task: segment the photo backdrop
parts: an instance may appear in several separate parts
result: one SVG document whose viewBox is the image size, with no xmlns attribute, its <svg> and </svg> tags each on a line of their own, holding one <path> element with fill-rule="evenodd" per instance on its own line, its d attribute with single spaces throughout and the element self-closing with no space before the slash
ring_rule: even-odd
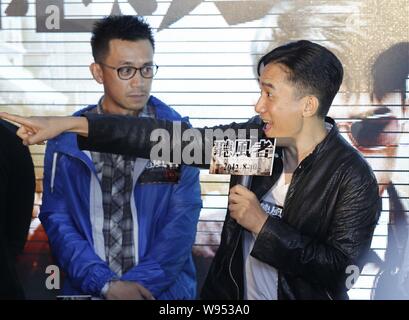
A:
<svg viewBox="0 0 409 320">
<path fill-rule="evenodd" d="M 408 103 L 409 99 L 409 0 L 292 0 L 288 1 L 270 0 L 251 1 L 191 0 L 156 1 L 152 0 L 36 0 L 0 0 L 0 110 L 25 115 L 69 115 L 88 104 L 96 104 L 102 93 L 102 88 L 92 78 L 87 66 L 93 62 L 89 41 L 92 25 L 98 19 L 109 14 L 128 14 L 143 15 L 155 30 L 156 47 L 155 62 L 161 67 L 153 83 L 152 93 L 185 116 L 189 116 L 193 126 L 213 125 L 246 120 L 255 114 L 253 107 L 258 98 L 259 90 L 254 66 L 261 55 L 273 47 L 296 39 L 308 39 L 328 47 L 339 56 L 345 66 L 345 80 L 329 114 L 335 118 L 345 138 L 362 152 L 376 173 L 383 201 L 383 209 L 372 243 L 372 252 L 359 280 L 349 292 L 350 299 L 367 299 L 392 296 L 392 291 L 403 299 L 409 287 L 408 219 L 409 185 Z M 45 267 L 52 262 L 46 237 L 37 217 L 41 203 L 44 146 L 32 146 L 31 150 L 36 169 L 37 189 L 32 226 L 24 255 L 19 259 L 19 266 L 28 297 L 34 299 L 54 298 L 58 292 L 45 289 Z M 202 169 L 201 178 L 203 205 L 194 251 L 198 268 L 199 288 L 219 241 L 221 227 L 226 211 L 229 177 L 210 175 Z"/>
</svg>

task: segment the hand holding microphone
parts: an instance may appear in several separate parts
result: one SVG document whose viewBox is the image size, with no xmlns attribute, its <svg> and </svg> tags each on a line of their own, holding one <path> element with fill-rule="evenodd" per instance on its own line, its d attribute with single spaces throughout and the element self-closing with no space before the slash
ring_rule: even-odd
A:
<svg viewBox="0 0 409 320">
<path fill-rule="evenodd" d="M 230 189 L 229 199 L 228 197 L 230 215 L 236 222 L 246 229 L 254 233 L 258 234 L 263 226 L 268 217 L 267 213 L 262 209 L 259 201 L 256 195 L 248 189 L 245 185 L 250 186 L 252 176 L 240 176 L 245 178 L 240 179 L 238 184 Z"/>
<path fill-rule="evenodd" d="M 212 161 L 210 168 L 210 173 L 221 173 L 226 174 L 239 175 L 237 185 L 231 188 L 228 200 L 230 215 L 235 221 L 248 230 L 254 233 L 258 234 L 263 226 L 268 217 L 267 213 L 262 209 L 259 201 L 256 195 L 250 191 L 253 175 L 271 175 L 273 164 L 273 157 L 275 150 L 275 140 L 272 141 L 264 139 L 256 141 L 252 146 L 249 139 L 238 139 L 234 141 L 215 141 L 212 153 L 213 154 Z"/>
</svg>

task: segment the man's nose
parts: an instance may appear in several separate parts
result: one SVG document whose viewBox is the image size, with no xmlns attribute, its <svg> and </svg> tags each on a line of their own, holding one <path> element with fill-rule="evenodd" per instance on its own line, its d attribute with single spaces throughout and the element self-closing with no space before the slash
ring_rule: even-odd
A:
<svg viewBox="0 0 409 320">
<path fill-rule="evenodd" d="M 266 108 L 265 109 L 264 99 L 260 96 L 255 106 L 255 111 L 260 114 L 265 112 Z"/>
<path fill-rule="evenodd" d="M 142 76 L 140 72 L 140 70 L 137 70 L 134 76 L 130 79 L 130 83 L 132 87 L 136 87 L 141 86 L 144 84 L 144 80 L 145 80 Z"/>
</svg>

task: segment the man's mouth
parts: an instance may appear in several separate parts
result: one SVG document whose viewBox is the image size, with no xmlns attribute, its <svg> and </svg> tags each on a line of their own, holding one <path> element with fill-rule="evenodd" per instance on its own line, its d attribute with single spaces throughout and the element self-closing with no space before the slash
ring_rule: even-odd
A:
<svg viewBox="0 0 409 320">
<path fill-rule="evenodd" d="M 133 94 L 129 94 L 128 97 L 130 97 L 132 99 L 138 99 L 136 100 L 144 99 L 146 96 L 146 94 L 140 93 L 136 94 L 137 93 Z"/>
<path fill-rule="evenodd" d="M 271 121 L 262 119 L 264 123 L 264 124 L 263 130 L 266 132 L 270 130 L 272 126 L 272 122 Z"/>
</svg>

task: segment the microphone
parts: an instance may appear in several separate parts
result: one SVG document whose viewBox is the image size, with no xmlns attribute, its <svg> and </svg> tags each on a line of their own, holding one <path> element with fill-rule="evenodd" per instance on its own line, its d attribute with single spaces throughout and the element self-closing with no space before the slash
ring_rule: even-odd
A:
<svg viewBox="0 0 409 320">
<path fill-rule="evenodd" d="M 237 184 L 239 184 L 247 188 L 248 189 L 252 188 L 251 187 L 252 180 L 253 176 L 249 175 L 242 175 L 240 176 L 239 176 Z"/>
</svg>

